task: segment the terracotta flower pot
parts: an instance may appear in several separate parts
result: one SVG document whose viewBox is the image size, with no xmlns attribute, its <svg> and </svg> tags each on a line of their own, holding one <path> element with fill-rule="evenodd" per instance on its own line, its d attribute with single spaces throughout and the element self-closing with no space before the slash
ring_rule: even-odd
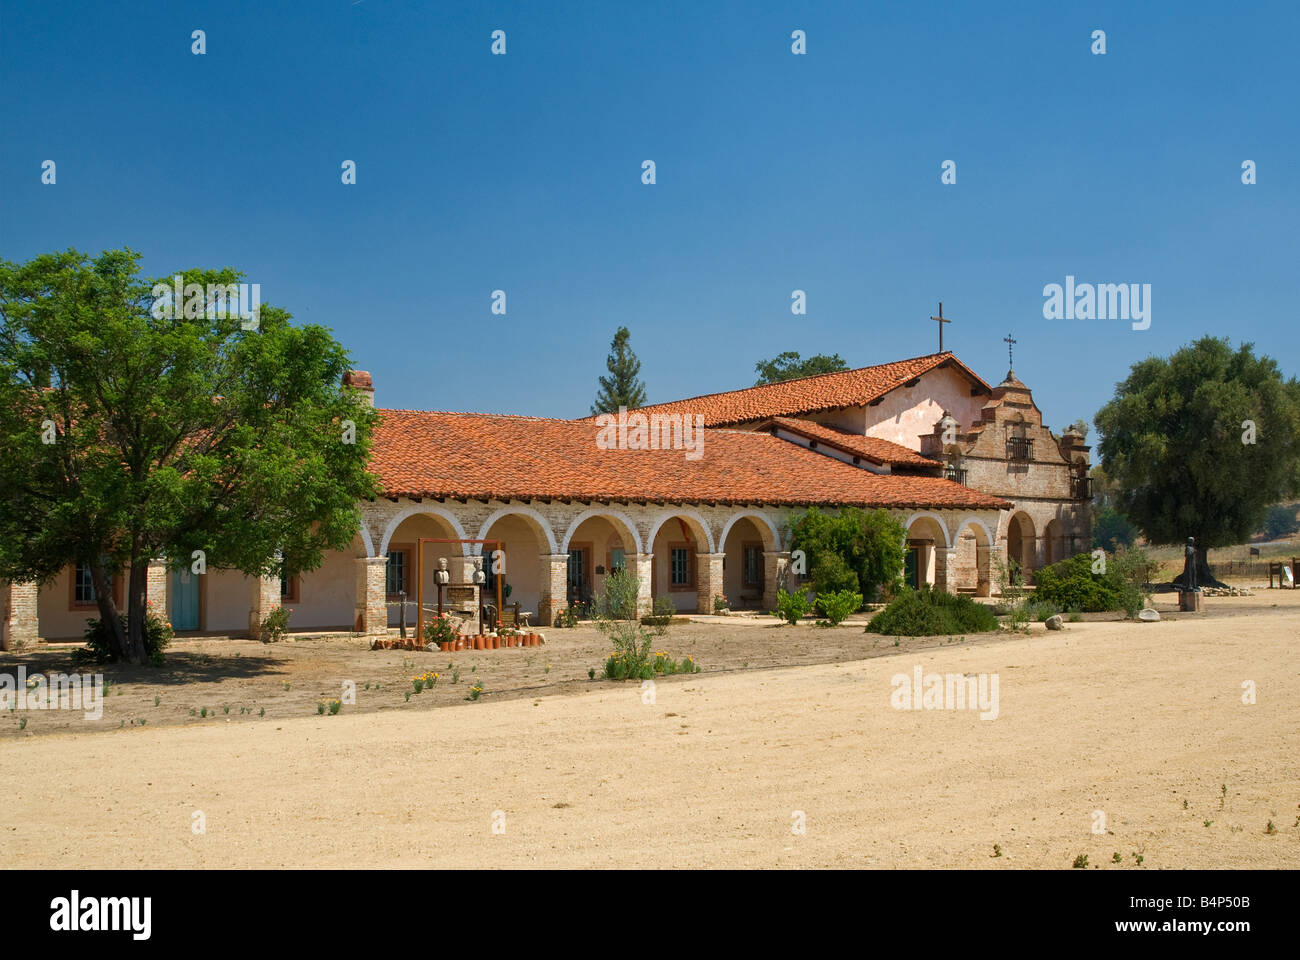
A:
<svg viewBox="0 0 1300 960">
<path fill-rule="evenodd" d="M 499 649 L 501 646 L 501 637 L 492 637 L 492 649 Z"/>
<path fill-rule="evenodd" d="M 473 639 L 473 649 L 477 651 L 483 649 L 484 636 L 480 635 L 475 635 Z"/>
<path fill-rule="evenodd" d="M 458 637 L 453 644 L 453 649 L 460 652 L 463 648 L 464 641 Z"/>
<path fill-rule="evenodd" d="M 440 642 L 439 646 L 440 650 L 444 652 L 448 652 L 452 650 L 454 644 L 450 641 L 443 641 L 445 642 Z"/>
<path fill-rule="evenodd" d="M 537 646 L 537 636 L 534 634 L 529 634 L 527 638 L 527 646 Z"/>
</svg>

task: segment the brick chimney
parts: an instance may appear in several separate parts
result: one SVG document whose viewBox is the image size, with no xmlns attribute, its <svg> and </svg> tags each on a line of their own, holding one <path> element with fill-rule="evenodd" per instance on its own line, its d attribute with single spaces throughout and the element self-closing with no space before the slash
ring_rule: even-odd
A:
<svg viewBox="0 0 1300 960">
<path fill-rule="evenodd" d="M 351 370 L 344 375 L 342 382 L 345 387 L 350 387 L 358 391 L 363 399 L 372 407 L 374 406 L 374 388 L 371 375 L 368 371 L 358 370 Z"/>
</svg>

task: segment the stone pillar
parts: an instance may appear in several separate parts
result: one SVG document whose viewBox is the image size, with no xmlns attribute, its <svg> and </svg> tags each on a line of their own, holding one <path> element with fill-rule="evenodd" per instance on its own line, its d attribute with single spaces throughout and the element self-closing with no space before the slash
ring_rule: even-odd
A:
<svg viewBox="0 0 1300 960">
<path fill-rule="evenodd" d="M 781 588 L 790 593 L 791 556 L 789 551 L 765 551 L 763 552 L 764 562 L 764 583 L 762 603 L 763 611 L 769 612 L 777 610 L 778 592 Z"/>
<path fill-rule="evenodd" d="M 249 616 L 249 638 L 256 640 L 261 639 L 261 623 L 274 607 L 281 605 L 281 587 L 279 575 L 268 577 L 256 577 L 252 579 L 251 605 Z"/>
<path fill-rule="evenodd" d="M 992 551 L 990 546 L 982 544 L 976 540 L 976 555 L 975 573 L 976 591 L 976 596 L 989 598 L 992 594 Z"/>
<path fill-rule="evenodd" d="M 151 603 L 155 612 L 170 623 L 171 619 L 168 604 L 168 589 L 169 573 L 165 559 L 160 557 L 150 560 L 146 573 L 146 601 Z"/>
<path fill-rule="evenodd" d="M 636 577 L 639 581 L 637 607 L 639 615 L 643 616 L 651 613 L 653 609 L 653 554 L 626 554 L 627 569 L 630 576 Z"/>
<path fill-rule="evenodd" d="M 955 549 L 935 546 L 935 589 L 950 593 L 957 593 L 957 557 Z"/>
<path fill-rule="evenodd" d="M 356 558 L 356 580 L 354 632 L 369 637 L 386 637 L 388 628 L 388 614 L 386 602 L 386 586 L 387 556 Z"/>
<path fill-rule="evenodd" d="M 540 554 L 539 559 L 541 566 L 539 582 L 541 593 L 538 609 L 538 617 L 539 625 L 548 627 L 554 625 L 556 614 L 567 605 L 567 576 L 568 554 Z"/>
<path fill-rule="evenodd" d="M 697 613 L 710 614 L 714 613 L 714 598 L 725 596 L 724 581 L 724 553 L 697 553 L 697 574 L 696 581 L 697 603 Z"/>
<path fill-rule="evenodd" d="M 38 611 L 39 585 L 35 582 L 25 583 L 0 581 L 0 649 L 11 650 L 41 642 Z"/>
</svg>

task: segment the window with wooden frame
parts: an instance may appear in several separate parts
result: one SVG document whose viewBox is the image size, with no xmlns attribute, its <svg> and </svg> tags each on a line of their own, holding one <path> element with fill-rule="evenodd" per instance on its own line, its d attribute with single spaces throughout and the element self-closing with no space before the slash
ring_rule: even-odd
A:
<svg viewBox="0 0 1300 960">
<path fill-rule="evenodd" d="M 746 587 L 761 587 L 763 579 L 763 548 L 761 543 L 754 542 L 742 544 L 743 558 L 742 585 Z"/>
<path fill-rule="evenodd" d="M 69 611 L 97 609 L 97 598 L 89 564 L 78 563 L 70 567 Z M 110 572 L 109 576 L 114 602 L 120 608 L 122 604 L 122 578 Z"/>
<path fill-rule="evenodd" d="M 669 586 L 671 590 L 684 591 L 695 589 L 695 565 L 693 561 L 693 551 L 689 543 L 670 543 L 668 551 L 669 563 Z"/>
<path fill-rule="evenodd" d="M 386 581 L 386 592 L 388 600 L 398 600 L 401 592 L 405 591 L 409 597 L 412 592 L 411 582 L 413 575 L 413 545 L 390 545 L 387 554 Z"/>
<path fill-rule="evenodd" d="M 282 573 L 280 578 L 281 588 L 281 603 L 284 604 L 296 603 L 300 602 L 300 576 L 298 575 L 287 577 Z"/>
</svg>

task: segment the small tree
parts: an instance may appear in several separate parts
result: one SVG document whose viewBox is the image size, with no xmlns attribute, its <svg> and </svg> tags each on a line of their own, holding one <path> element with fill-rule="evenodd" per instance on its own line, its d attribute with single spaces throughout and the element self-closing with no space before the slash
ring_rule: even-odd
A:
<svg viewBox="0 0 1300 960">
<path fill-rule="evenodd" d="M 792 547 L 805 551 L 810 576 L 818 593 L 850 590 L 870 599 L 878 595 L 882 587 L 899 583 L 905 562 L 905 531 L 900 521 L 883 509 L 867 511 L 848 506 L 832 517 L 813 507 L 791 522 Z"/>
<path fill-rule="evenodd" d="M 754 368 L 759 375 L 756 385 L 780 382 L 849 369 L 847 363 L 837 354 L 827 356 L 818 354 L 801 361 L 799 352 L 787 351 L 770 360 L 760 360 Z"/>
<path fill-rule="evenodd" d="M 240 315 L 217 309 L 216 298 L 241 276 L 230 269 L 186 271 L 186 308 L 160 312 L 154 283 L 139 278 L 139 253 L 107 251 L 94 260 L 76 251 L 40 256 L 26 264 L 0 264 L 0 579 L 47 582 L 69 563 L 89 567 L 103 629 L 109 632 L 114 659 L 145 662 L 147 564 L 159 555 L 186 566 L 200 550 L 207 566 L 270 576 L 315 569 L 327 551 L 350 544 L 359 526 L 358 502 L 374 494 L 374 478 L 366 471 L 374 412 L 340 382 L 349 365 L 346 350 L 319 326 L 293 327 L 285 310 L 264 305 L 256 329 L 245 329 Z M 110 581 L 119 569 L 127 573 L 125 629 Z"/>
<path fill-rule="evenodd" d="M 611 343 L 611 350 L 605 362 L 610 375 L 598 377 L 600 386 L 595 403 L 591 409 L 592 414 L 617 412 L 621 406 L 630 410 L 644 405 L 646 401 L 644 383 L 638 379 L 641 363 L 629 346 L 629 329 L 620 325 Z"/>
</svg>

